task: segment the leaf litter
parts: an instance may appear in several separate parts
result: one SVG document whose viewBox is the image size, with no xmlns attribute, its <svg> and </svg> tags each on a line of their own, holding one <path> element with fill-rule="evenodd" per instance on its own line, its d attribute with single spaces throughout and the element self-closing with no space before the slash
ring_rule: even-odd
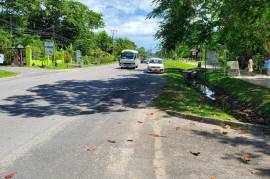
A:
<svg viewBox="0 0 270 179">
<path fill-rule="evenodd" d="M 152 136 L 153 137 L 157 137 L 155 138 L 162 137 L 167 138 L 167 136 L 163 136 L 159 134 L 155 133 L 149 133 L 148 135 Z"/>
<path fill-rule="evenodd" d="M 85 150 L 88 152 L 95 152 L 96 150 L 96 148 L 94 147 L 85 146 Z"/>
<path fill-rule="evenodd" d="M 198 151 L 190 151 L 191 154 L 195 156 L 199 156 L 201 153 Z"/>
<path fill-rule="evenodd" d="M 116 143 L 116 141 L 112 140 L 107 140 L 107 142 L 112 143 Z"/>
<path fill-rule="evenodd" d="M 10 179 L 16 176 L 18 174 L 15 172 L 11 172 L 13 173 L 10 173 L 4 176 L 5 179 Z"/>
<path fill-rule="evenodd" d="M 256 174 L 258 172 L 254 169 L 250 168 L 248 168 L 248 171 L 252 174 Z"/>
</svg>

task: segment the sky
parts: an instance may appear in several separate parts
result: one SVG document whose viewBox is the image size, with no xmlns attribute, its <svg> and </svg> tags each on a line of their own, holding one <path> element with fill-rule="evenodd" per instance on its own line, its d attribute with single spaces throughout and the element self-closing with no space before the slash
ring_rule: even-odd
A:
<svg viewBox="0 0 270 179">
<path fill-rule="evenodd" d="M 152 0 L 77 0 L 89 6 L 88 7 L 96 12 L 102 13 L 105 24 L 105 29 L 111 36 L 111 30 L 117 30 L 116 37 L 125 37 L 135 42 L 137 46 L 146 48 L 147 50 L 151 50 L 155 51 L 158 45 L 158 41 L 154 39 L 154 35 L 158 29 L 158 24 L 156 20 L 152 19 L 146 19 L 147 14 L 152 11 Z"/>
</svg>

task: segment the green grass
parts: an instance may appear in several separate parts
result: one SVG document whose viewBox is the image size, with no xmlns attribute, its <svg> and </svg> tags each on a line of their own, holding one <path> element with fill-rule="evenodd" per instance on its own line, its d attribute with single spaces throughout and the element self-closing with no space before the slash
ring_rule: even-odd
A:
<svg viewBox="0 0 270 179">
<path fill-rule="evenodd" d="M 0 78 L 3 78 L 15 76 L 17 75 L 17 73 L 3 70 L 0 70 Z"/>
<path fill-rule="evenodd" d="M 57 66 L 51 65 L 43 67 L 40 68 L 43 68 L 51 70 L 60 70 L 71 69 L 75 68 L 71 65 L 69 64 L 58 64 Z"/>
<path fill-rule="evenodd" d="M 269 121 L 270 113 L 270 89 L 249 83 L 242 80 L 233 78 L 227 77 L 220 73 L 209 72 L 207 75 L 207 79 L 208 83 L 212 88 L 217 90 L 221 93 L 226 95 L 230 97 L 230 99 L 233 99 L 233 105 L 235 102 L 235 107 L 242 107 L 253 111 L 253 118 L 251 118 L 249 122 L 256 122 L 256 119 L 261 118 L 262 118 Z"/>
<path fill-rule="evenodd" d="M 236 121 L 236 119 L 222 110 L 212 106 L 206 102 L 199 92 L 198 92 L 191 86 L 187 84 L 184 78 L 181 74 L 177 73 L 165 73 L 165 78 L 166 82 L 162 92 L 158 98 L 156 98 L 154 102 L 155 106 L 162 110 L 168 110 L 181 113 L 186 115 L 190 115 L 202 117 L 206 117 L 218 119 L 223 120 Z M 173 61 L 169 60 L 164 63 L 167 68 L 172 68 L 185 69 L 196 68 L 192 65 L 188 65 L 178 61 Z"/>
<path fill-rule="evenodd" d="M 196 67 L 195 65 L 187 64 L 184 63 L 178 60 L 165 60 L 164 63 L 166 69 L 181 69 L 185 70 L 197 68 Z"/>
</svg>

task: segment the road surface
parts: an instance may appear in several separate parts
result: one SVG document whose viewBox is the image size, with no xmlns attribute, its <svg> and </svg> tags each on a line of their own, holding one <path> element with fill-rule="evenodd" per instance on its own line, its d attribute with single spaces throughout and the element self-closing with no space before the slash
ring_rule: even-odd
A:
<svg viewBox="0 0 270 179">
<path fill-rule="evenodd" d="M 0 80 L 1 89 L 0 98 L 0 178 L 15 171 L 15 178 L 28 179 L 48 179 L 107 178 L 124 179 L 131 178 L 138 179 L 167 178 L 200 179 L 214 178 L 223 179 L 270 178 L 270 146 L 268 137 L 254 136 L 250 134 L 241 134 L 231 129 L 227 135 L 222 134 L 223 130 L 219 127 L 206 124 L 192 122 L 172 116 L 151 107 L 151 102 L 158 94 L 163 83 L 162 75 L 153 75 L 144 73 L 144 66 L 136 70 L 119 70 L 115 64 L 111 65 L 65 71 L 53 71 L 19 68 L 10 68 L 14 71 L 21 71 L 21 76 Z M 249 155 L 253 158 L 249 163 L 243 162 L 242 157 Z M 191 155 L 190 151 L 200 151 L 200 156 Z"/>
<path fill-rule="evenodd" d="M 262 86 L 270 89 L 270 76 L 269 76 L 262 74 L 254 74 L 254 76 L 249 76 L 247 72 L 245 71 L 241 71 L 241 76 L 236 76 L 235 78 L 241 79 L 250 83 L 252 83 L 256 85 Z"/>
</svg>

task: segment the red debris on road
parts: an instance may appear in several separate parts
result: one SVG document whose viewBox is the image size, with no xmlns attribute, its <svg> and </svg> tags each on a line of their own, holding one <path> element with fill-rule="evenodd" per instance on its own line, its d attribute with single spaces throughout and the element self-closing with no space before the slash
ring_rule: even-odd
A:
<svg viewBox="0 0 270 179">
<path fill-rule="evenodd" d="M 17 173 L 15 172 L 13 172 L 4 176 L 5 179 L 10 179 L 16 176 Z"/>
</svg>

